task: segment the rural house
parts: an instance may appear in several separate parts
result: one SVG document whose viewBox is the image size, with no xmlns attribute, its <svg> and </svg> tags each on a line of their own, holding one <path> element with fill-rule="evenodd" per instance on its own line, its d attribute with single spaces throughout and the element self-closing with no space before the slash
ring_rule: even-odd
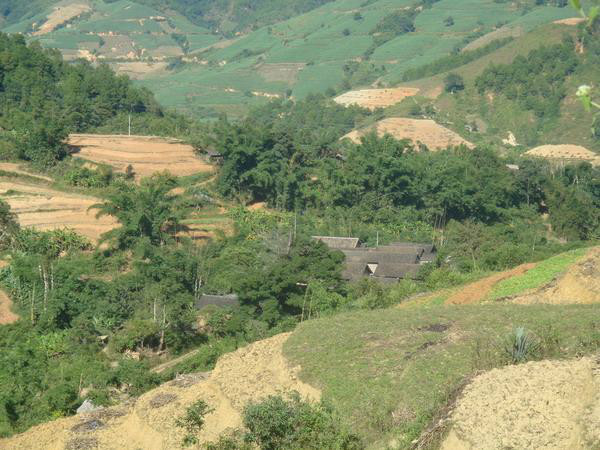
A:
<svg viewBox="0 0 600 450">
<path fill-rule="evenodd" d="M 345 266 L 341 276 L 346 280 L 355 281 L 365 277 L 370 277 L 382 282 L 391 283 L 404 279 L 416 279 L 423 264 L 431 262 L 435 259 L 436 250 L 433 244 L 397 243 L 372 248 L 360 246 L 360 240 L 356 238 L 332 237 L 314 236 L 313 239 L 318 240 L 326 244 L 329 248 L 342 251 L 346 257 Z"/>
</svg>

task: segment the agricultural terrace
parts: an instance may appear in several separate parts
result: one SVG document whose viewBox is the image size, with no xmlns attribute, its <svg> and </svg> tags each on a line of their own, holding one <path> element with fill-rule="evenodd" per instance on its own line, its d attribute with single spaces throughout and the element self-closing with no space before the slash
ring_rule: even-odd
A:
<svg viewBox="0 0 600 450">
<path fill-rule="evenodd" d="M 528 151 L 524 154 L 527 156 L 535 157 L 558 161 L 583 161 L 591 163 L 593 165 L 600 165 L 600 155 L 597 154 L 581 146 L 575 145 L 568 145 L 545 145 L 539 146 Z"/>
<path fill-rule="evenodd" d="M 97 198 L 58 191 L 44 186 L 14 179 L 0 179 L 0 195 L 10 206 L 12 211 L 17 215 L 20 225 L 24 227 L 33 227 L 40 230 L 50 230 L 66 228 L 70 228 L 92 240 L 98 240 L 102 234 L 117 226 L 116 220 L 109 216 L 95 218 L 96 211 L 88 209 L 93 205 L 102 201 Z"/>
<path fill-rule="evenodd" d="M 186 176 L 206 172 L 211 172 L 215 169 L 195 155 L 194 148 L 178 140 L 144 136 L 74 134 L 69 137 L 68 144 L 73 148 L 74 156 L 93 163 L 109 165 L 119 172 L 124 172 L 130 164 L 137 179 L 151 175 L 157 172 L 167 171 L 177 176 Z"/>
<path fill-rule="evenodd" d="M 470 148 L 474 148 L 474 145 L 464 139 L 456 133 L 438 124 L 432 120 L 423 120 L 403 118 L 389 118 L 377 122 L 374 127 L 370 127 L 363 130 L 354 130 L 343 137 L 351 140 L 356 143 L 360 143 L 360 138 L 371 131 L 375 130 L 379 136 L 390 135 L 399 140 L 408 139 L 416 145 L 420 143 L 425 145 L 431 150 L 435 150 L 444 149 L 450 146 L 454 146 L 465 145 Z"/>
<path fill-rule="evenodd" d="M 417 88 L 413 88 L 408 87 L 404 88 L 380 89 L 368 89 L 352 91 L 342 94 L 334 99 L 337 103 L 345 106 L 356 105 L 372 110 L 379 108 L 384 108 L 400 102 L 406 98 L 416 95 L 420 90 Z"/>
</svg>

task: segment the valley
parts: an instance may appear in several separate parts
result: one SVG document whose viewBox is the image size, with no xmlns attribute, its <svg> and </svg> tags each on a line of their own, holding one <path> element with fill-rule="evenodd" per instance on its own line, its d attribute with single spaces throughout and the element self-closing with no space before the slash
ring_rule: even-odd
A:
<svg viewBox="0 0 600 450">
<path fill-rule="evenodd" d="M 0 0 L 0 385 L 0 448 L 8 450 L 493 450 L 585 450 L 599 447 L 600 405 L 600 99 L 600 18 L 587 2 L 556 0 L 197 0 L 15 0 Z"/>
</svg>

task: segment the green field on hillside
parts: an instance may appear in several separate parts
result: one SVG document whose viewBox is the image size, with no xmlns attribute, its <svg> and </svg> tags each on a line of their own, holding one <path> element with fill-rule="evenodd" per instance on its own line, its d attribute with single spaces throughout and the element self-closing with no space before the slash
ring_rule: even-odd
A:
<svg viewBox="0 0 600 450">
<path fill-rule="evenodd" d="M 358 0 L 337 0 L 287 20 L 262 27 L 213 48 L 208 48 L 223 39 L 174 11 L 163 11 L 150 1 L 121 0 L 111 3 L 93 0 L 91 12 L 72 20 L 67 26 L 36 38 L 45 46 L 61 48 L 71 55 L 78 49 L 91 50 L 101 60 L 127 60 L 134 53 L 135 59 L 164 58 L 171 61 L 187 52 L 194 57 L 168 74 L 144 76 L 143 84 L 156 92 L 158 100 L 165 105 L 192 112 L 206 108 L 238 115 L 251 105 L 264 103 L 264 97 L 237 94 L 256 91 L 283 96 L 290 88 L 295 98 L 302 98 L 311 93 L 324 92 L 329 88 L 342 89 L 342 82 L 348 75 L 348 63 L 358 64 L 362 75 L 351 82 L 358 87 L 370 84 L 377 79 L 385 85 L 396 85 L 406 70 L 435 61 L 498 27 L 516 27 L 524 33 L 542 24 L 574 15 L 570 8 L 543 7 L 521 7 L 492 0 L 442 0 L 418 12 L 414 20 L 416 31 L 398 36 L 378 46 L 374 44 L 373 31 L 384 18 L 395 12 L 401 12 L 414 6 L 414 0 L 380 0 L 365 2 Z M 305 64 L 292 77 L 283 76 L 276 70 L 256 71 L 259 66 L 288 63 Z M 33 22 L 42 23 L 52 8 L 9 27 L 5 31 L 31 31 Z M 449 17 L 454 19 L 451 27 L 443 22 Z M 223 95 L 223 89 L 227 89 L 228 95 Z"/>
<path fill-rule="evenodd" d="M 385 448 L 394 441 L 394 448 L 409 449 L 420 435 L 453 399 L 458 389 L 478 371 L 508 364 L 508 354 L 505 349 L 511 332 L 517 327 L 523 327 L 535 335 L 540 344 L 540 350 L 533 358 L 566 358 L 595 351 L 600 344 L 599 306 L 538 306 L 487 305 L 482 306 L 410 308 L 350 313 L 303 323 L 286 343 L 284 350 L 293 363 L 302 366 L 301 379 L 323 390 L 323 398 L 333 404 L 353 429 L 371 443 L 371 449 Z"/>
</svg>

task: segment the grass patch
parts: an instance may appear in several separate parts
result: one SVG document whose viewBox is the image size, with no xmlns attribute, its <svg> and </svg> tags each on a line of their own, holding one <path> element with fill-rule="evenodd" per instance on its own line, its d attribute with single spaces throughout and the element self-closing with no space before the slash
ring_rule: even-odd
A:
<svg viewBox="0 0 600 450">
<path fill-rule="evenodd" d="M 367 312 L 355 312 L 303 323 L 285 344 L 284 350 L 291 362 L 302 366 L 301 378 L 322 390 L 325 400 L 330 402 L 347 421 L 349 426 L 363 437 L 373 449 L 386 448 L 391 440 L 396 440 L 399 449 L 408 449 L 452 398 L 464 381 L 478 372 L 510 363 L 510 356 L 506 352 L 506 340 L 517 327 L 522 327 L 534 336 L 540 344 L 532 359 L 566 358 L 597 351 L 600 345 L 600 306 L 560 306 L 479 305 L 475 306 L 432 306 L 420 308 L 396 308 Z"/>
<path fill-rule="evenodd" d="M 494 300 L 500 298 L 519 294 L 531 289 L 536 289 L 548 283 L 587 253 L 589 249 L 585 248 L 581 248 L 560 254 L 542 261 L 534 268 L 521 275 L 504 280 L 496 284 L 489 295 L 489 300 Z"/>
</svg>

